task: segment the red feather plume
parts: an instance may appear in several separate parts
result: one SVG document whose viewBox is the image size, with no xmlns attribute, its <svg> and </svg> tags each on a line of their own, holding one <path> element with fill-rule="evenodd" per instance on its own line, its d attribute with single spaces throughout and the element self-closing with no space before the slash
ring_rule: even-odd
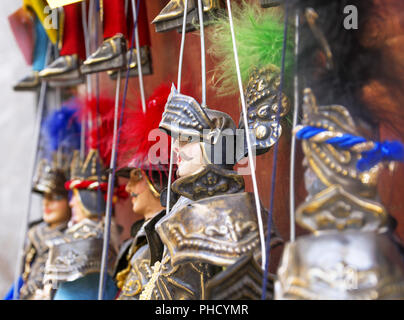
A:
<svg viewBox="0 0 404 320">
<path fill-rule="evenodd" d="M 117 166 L 118 168 L 129 167 L 137 167 L 147 169 L 152 169 L 165 170 L 162 168 L 168 168 L 171 144 L 171 140 L 168 135 L 158 129 L 171 88 L 167 85 L 160 85 L 146 101 L 146 111 L 144 114 L 139 100 L 134 110 L 127 109 L 125 112 L 123 125 L 121 129 L 119 145 Z"/>
<path fill-rule="evenodd" d="M 98 109 L 97 106 L 97 98 L 93 96 L 84 101 L 81 114 L 81 118 L 87 121 L 91 118 L 91 129 L 87 130 L 86 140 L 88 148 L 98 150 L 104 166 L 108 166 L 111 158 L 111 153 L 113 136 L 114 116 L 114 109 L 115 103 L 113 99 L 106 97 L 100 97 L 98 101 Z"/>
</svg>

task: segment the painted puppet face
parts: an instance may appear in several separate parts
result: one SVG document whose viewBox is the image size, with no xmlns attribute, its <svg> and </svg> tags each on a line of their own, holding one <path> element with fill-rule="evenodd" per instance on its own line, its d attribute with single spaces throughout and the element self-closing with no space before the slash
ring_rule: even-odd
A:
<svg viewBox="0 0 404 320">
<path fill-rule="evenodd" d="M 43 217 L 44 221 L 52 227 L 56 226 L 60 224 L 69 220 L 71 214 L 67 198 L 63 196 L 52 193 L 45 193 L 42 205 L 43 207 Z"/>
<path fill-rule="evenodd" d="M 175 138 L 174 145 L 174 151 L 177 156 L 177 163 L 178 167 L 177 174 L 179 177 L 183 177 L 191 175 L 195 173 L 201 169 L 206 163 L 204 159 L 202 150 L 201 145 L 199 141 L 191 142 L 182 142 Z"/>
<path fill-rule="evenodd" d="M 116 201 L 114 206 L 115 216 L 115 221 L 118 225 L 122 227 L 122 231 L 120 237 L 122 242 L 130 237 L 130 230 L 133 223 L 138 220 L 142 218 L 142 216 L 135 213 L 132 208 L 133 207 L 132 202 L 132 198 L 128 197 L 124 198 L 118 197 Z M 118 186 L 126 186 L 130 180 L 128 178 L 118 176 L 117 178 Z"/>
<path fill-rule="evenodd" d="M 70 208 L 71 206 L 72 214 L 72 219 L 73 223 L 77 223 L 81 221 L 87 217 L 85 210 L 81 202 L 78 192 L 74 192 L 72 197 L 69 203 Z"/>
<path fill-rule="evenodd" d="M 126 191 L 130 194 L 132 205 L 132 209 L 134 213 L 145 217 L 146 218 L 150 218 L 157 212 L 162 209 L 160 202 L 160 199 L 155 196 L 152 192 L 150 188 L 147 180 L 143 172 L 139 169 L 133 169 L 130 174 L 130 178 L 128 183 L 126 187 Z"/>
</svg>

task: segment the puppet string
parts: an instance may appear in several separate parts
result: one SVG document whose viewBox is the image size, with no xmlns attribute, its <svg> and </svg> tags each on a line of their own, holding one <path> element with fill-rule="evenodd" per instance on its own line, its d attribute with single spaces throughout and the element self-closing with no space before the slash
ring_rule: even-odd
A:
<svg viewBox="0 0 404 320">
<path fill-rule="evenodd" d="M 126 73 L 124 89 L 122 100 L 122 105 L 119 117 L 119 124 L 115 127 L 118 110 L 116 109 L 114 124 L 114 134 L 115 138 L 114 141 L 115 145 L 111 157 L 111 165 L 108 184 L 108 189 L 109 191 L 107 201 L 107 208 L 106 219 L 104 229 L 104 239 L 102 256 L 101 271 L 98 296 L 98 300 L 103 300 L 105 288 L 107 273 L 108 250 L 110 239 L 112 209 L 112 202 L 113 190 L 115 182 L 116 166 L 116 156 L 119 144 L 121 129 L 123 121 L 125 107 L 128 88 L 128 84 L 130 71 L 130 66 L 132 62 L 132 55 L 130 55 L 128 62 Z M 135 30 L 137 27 L 138 17 L 140 0 L 137 3 L 134 25 Z M 133 50 L 135 39 L 135 33 L 133 31 L 130 50 Z M 120 83 L 120 72 L 119 70 L 117 82 Z M 117 99 L 119 100 L 119 95 Z"/>
<path fill-rule="evenodd" d="M 279 149 L 279 138 L 274 146 L 273 160 L 271 182 L 270 204 L 268 213 L 267 228 L 267 236 L 265 248 L 266 252 L 267 259 L 265 265 L 263 277 L 262 294 L 261 299 L 265 301 L 267 292 L 266 288 L 268 279 L 269 265 L 270 248 L 271 232 L 271 227 L 273 212 L 275 193 L 278 149 Z M 284 35 L 282 53 L 281 67 L 280 82 L 278 94 L 278 108 L 276 116 L 276 120 L 277 126 L 276 130 L 279 132 L 280 120 L 280 112 L 282 108 L 282 101 L 284 82 L 285 64 L 286 48 L 288 28 L 288 13 L 289 9 L 288 2 L 285 0 Z"/>
<path fill-rule="evenodd" d="M 261 266 L 263 270 L 266 262 L 265 239 L 262 217 L 261 212 L 261 207 L 258 189 L 257 185 L 254 158 L 252 151 L 251 142 L 250 132 L 247 119 L 247 111 L 244 94 L 243 86 L 241 76 L 236 42 L 234 28 L 233 19 L 232 17 L 230 0 L 227 0 L 227 4 L 229 19 L 230 28 L 232 39 L 234 56 L 235 60 L 237 75 L 240 97 L 243 113 L 243 118 L 246 135 L 248 154 L 248 158 L 250 167 L 254 194 L 259 232 L 261 248 L 262 263 Z"/>
</svg>

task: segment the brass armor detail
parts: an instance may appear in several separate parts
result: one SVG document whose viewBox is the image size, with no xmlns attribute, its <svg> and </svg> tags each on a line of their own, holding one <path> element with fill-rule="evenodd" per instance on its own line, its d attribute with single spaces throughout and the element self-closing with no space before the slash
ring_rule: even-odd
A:
<svg viewBox="0 0 404 320">
<path fill-rule="evenodd" d="M 135 252 L 132 258 L 129 263 L 129 272 L 124 281 L 121 292 L 117 300 L 127 300 L 138 299 L 138 296 L 153 274 L 150 265 L 150 251 L 148 245 L 144 245 Z"/>
<path fill-rule="evenodd" d="M 404 266 L 401 255 L 391 242 L 387 235 L 368 232 L 345 231 L 326 234 L 319 236 L 310 236 L 300 237 L 297 242 L 287 244 L 278 271 L 278 281 L 275 292 L 278 299 L 345 299 L 352 300 L 375 299 L 395 299 L 404 297 Z"/>
<path fill-rule="evenodd" d="M 172 184 L 172 190 L 177 193 L 193 200 L 199 200 L 203 198 L 210 197 L 221 194 L 231 194 L 239 192 L 244 189 L 244 179 L 234 171 L 224 169 L 214 165 L 207 165 L 198 172 L 192 175 L 178 179 Z"/>
<path fill-rule="evenodd" d="M 354 229 L 364 231 L 378 231 L 383 229 L 387 222 L 387 213 L 383 206 L 374 201 L 359 197 L 347 192 L 340 185 L 334 185 L 317 194 L 308 202 L 306 202 L 297 208 L 296 215 L 296 219 L 300 225 L 315 233 L 327 230 L 343 230 Z"/>
<path fill-rule="evenodd" d="M 348 192 L 360 195 L 366 197 L 374 197 L 376 193 L 375 187 L 379 170 L 379 167 L 367 172 L 361 173 L 357 170 L 356 165 L 361 156 L 358 152 L 353 152 L 337 149 L 330 145 L 325 143 L 316 143 L 309 141 L 302 141 L 303 150 L 309 165 L 321 181 L 327 187 L 337 184 L 342 186 Z M 317 106 L 316 99 L 311 90 L 306 88 L 304 92 L 303 105 L 304 115 L 302 123 L 307 125 L 320 127 L 330 131 L 334 131 L 344 133 L 348 133 L 359 136 L 353 119 L 346 108 L 339 105 L 321 106 Z"/>
<path fill-rule="evenodd" d="M 212 277 L 213 273 L 213 267 L 204 263 L 193 262 L 184 263 L 174 266 L 172 264 L 170 255 L 166 253 L 161 262 L 157 262 L 153 267 L 149 282 L 146 285 L 142 294 L 141 299 L 154 300 L 201 300 L 205 299 L 205 287 L 206 281 Z"/>
<path fill-rule="evenodd" d="M 262 293 L 262 288 L 263 272 L 261 268 L 257 263 L 252 254 L 250 254 L 241 258 L 234 264 L 218 274 L 210 280 L 208 282 L 206 286 L 206 299 L 211 300 L 257 300 L 261 299 Z M 273 300 L 274 284 L 274 275 L 268 274 L 266 300 Z"/>
<path fill-rule="evenodd" d="M 139 298 L 139 300 L 150 300 L 153 293 L 153 290 L 156 284 L 156 282 L 158 279 L 159 272 L 161 267 L 161 264 L 158 260 L 152 267 L 153 272 L 149 281 L 145 287 L 142 293 Z"/>
<path fill-rule="evenodd" d="M 101 176 L 100 178 L 101 182 L 105 182 L 108 180 L 106 175 L 102 161 L 97 150 L 93 149 L 89 151 L 84 163 L 80 160 L 80 156 L 79 152 L 75 151 L 73 157 L 71 164 L 71 180 L 83 180 L 98 181 L 97 170 L 98 165 Z"/>
<path fill-rule="evenodd" d="M 278 112 L 279 104 L 280 69 L 274 65 L 270 65 L 260 69 L 254 69 L 251 73 L 245 92 L 246 101 L 248 109 L 247 112 L 247 120 L 250 131 L 254 136 L 252 147 L 255 149 L 258 155 L 267 152 L 271 146 L 275 144 L 280 138 L 282 131 L 282 127 L 276 117 Z M 279 120 L 289 112 L 290 108 L 290 102 L 287 96 L 281 92 L 281 109 L 279 113 Z M 239 122 L 239 128 L 244 128 L 244 121 Z M 248 152 L 245 146 L 244 157 Z"/>
<path fill-rule="evenodd" d="M 199 261 L 216 265 L 226 266 L 230 265 L 243 255 L 254 250 L 258 246 L 259 241 L 254 201 L 253 195 L 246 193 L 238 193 L 236 194 L 229 194 L 212 197 L 194 202 L 180 208 L 161 220 L 156 225 L 156 229 L 160 237 L 170 252 L 174 266 L 191 261 Z"/>
<path fill-rule="evenodd" d="M 143 246 L 141 245 L 137 245 L 133 242 L 131 246 L 127 255 L 126 259 L 128 263 L 127 268 L 121 271 L 116 275 L 117 286 L 120 290 L 124 287 L 126 279 L 127 279 L 130 273 L 132 267 L 130 262 L 135 253 Z"/>
<path fill-rule="evenodd" d="M 277 111 L 279 98 L 277 96 L 279 92 L 280 80 L 280 72 L 279 68 L 273 65 L 269 65 L 260 69 L 254 69 L 251 73 L 247 86 L 245 90 L 246 102 L 248 106 L 251 106 L 266 100 L 270 97 L 272 104 L 269 106 L 272 107 L 272 118 L 275 116 Z M 289 100 L 286 95 L 282 93 L 282 109 L 280 113 L 281 117 L 285 116 L 290 110 L 290 104 Z"/>
<path fill-rule="evenodd" d="M 354 229 L 365 231 L 384 231 L 387 223 L 387 213 L 381 204 L 375 201 L 376 197 L 376 190 L 375 185 L 378 174 L 378 167 L 367 172 L 362 173 L 358 172 L 356 165 L 361 156 L 359 152 L 338 149 L 329 144 L 320 142 L 328 137 L 320 136 L 315 142 L 303 140 L 302 144 L 304 153 L 309 167 L 314 173 L 317 179 L 324 185 L 322 190 L 316 190 L 317 194 L 311 194 L 310 189 L 308 199 L 297 210 L 297 222 L 312 232 L 318 232 L 331 229 L 343 230 Z M 304 89 L 303 108 L 304 113 L 303 124 L 323 128 L 331 132 L 348 133 L 355 135 L 359 135 L 354 121 L 347 109 L 341 105 L 318 106 L 314 95 L 310 89 Z M 370 180 L 364 183 L 363 177 L 368 175 Z"/>
<path fill-rule="evenodd" d="M 312 180 L 310 185 L 305 184 L 309 194 L 305 202 L 297 208 L 296 217 L 298 223 L 315 234 L 301 237 L 294 242 L 286 245 L 278 271 L 278 279 L 275 285 L 276 299 L 341 299 L 345 300 L 368 299 L 404 299 L 404 263 L 401 255 L 389 234 L 392 230 L 387 230 L 388 215 L 383 206 L 376 201 L 376 179 L 378 175 L 378 167 L 361 174 L 356 170 L 356 165 L 361 156 L 356 150 L 343 151 L 324 142 L 330 134 L 315 136 L 316 142 L 303 140 L 302 144 L 308 166 L 305 176 L 306 181 Z M 302 124 L 324 129 L 337 134 L 349 133 L 358 136 L 357 128 L 346 107 L 335 105 L 318 107 L 311 89 L 305 89 L 303 108 L 304 116 Z M 370 177 L 368 181 L 363 180 L 364 176 Z"/>
</svg>

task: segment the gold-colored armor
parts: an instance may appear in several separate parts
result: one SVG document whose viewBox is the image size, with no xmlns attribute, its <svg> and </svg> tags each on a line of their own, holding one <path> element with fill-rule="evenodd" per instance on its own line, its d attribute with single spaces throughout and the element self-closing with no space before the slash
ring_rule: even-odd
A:
<svg viewBox="0 0 404 320">
<path fill-rule="evenodd" d="M 231 165 L 213 162 L 214 157 L 210 153 L 213 146 L 221 141 L 225 135 L 235 135 L 236 127 L 231 117 L 224 113 L 201 106 L 194 98 L 180 94 L 173 88 L 167 103 L 159 127 L 175 138 L 184 134 L 200 139 L 206 136 L 207 139 L 200 143 L 205 162 L 197 172 L 180 178 L 173 183 L 172 190 L 181 196 L 172 208 L 170 212 L 155 224 L 154 229 L 164 246 L 161 259 L 143 263 L 146 253 L 134 255 L 131 262 L 132 266 L 129 277 L 132 284 L 136 285 L 131 292 L 138 294 L 139 282 L 142 286 L 142 291 L 137 298 L 142 300 L 181 299 L 207 299 L 206 291 L 208 281 L 222 274 L 223 270 L 238 264 L 243 257 L 250 257 L 248 264 L 253 268 L 246 267 L 246 278 L 253 277 L 254 287 L 257 283 L 256 263 L 261 260 L 260 253 L 257 213 L 253 194 L 244 192 L 244 180 L 231 169 L 234 164 L 236 150 L 228 150 L 224 148 L 222 155 L 228 155 L 232 160 Z M 271 247 L 279 244 L 280 240 L 276 235 L 276 230 L 272 229 Z M 216 291 L 213 284 L 211 299 L 223 293 L 220 290 Z M 268 214 L 262 209 L 264 224 Z M 268 288 L 272 291 L 273 277 Z M 147 284 L 142 283 L 147 278 Z"/>
<path fill-rule="evenodd" d="M 348 110 L 340 105 L 318 106 L 314 95 L 310 89 L 306 89 L 303 100 L 303 125 L 326 129 L 327 130 L 302 142 L 307 166 L 305 176 L 306 187 L 308 194 L 306 201 L 296 209 L 296 220 L 301 226 L 311 231 L 313 235 L 299 237 L 295 242 L 287 244 L 277 273 L 278 277 L 275 287 L 275 298 L 283 299 L 404 299 L 404 263 L 397 243 L 393 243 L 388 224 L 388 214 L 378 200 L 375 188 L 380 164 L 365 172 L 359 172 L 355 165 L 361 157 L 360 150 L 357 146 L 344 151 L 325 142 L 331 136 L 340 136 L 346 132 L 358 136 L 358 129 Z"/>
<path fill-rule="evenodd" d="M 164 245 L 164 251 L 162 260 L 150 265 L 150 248 L 148 244 L 139 248 L 131 258 L 129 272 L 125 271 L 126 275 L 119 298 L 121 300 L 137 299 L 144 300 L 172 300 L 193 299 L 197 300 L 206 299 L 206 286 L 209 280 L 222 271 L 224 267 L 230 266 L 237 262 L 239 258 L 255 252 L 255 260 L 259 260 L 259 247 L 258 228 L 254 209 L 253 196 L 248 193 L 237 193 L 233 194 L 224 194 L 206 198 L 196 201 L 181 197 L 168 216 L 164 217 L 156 224 L 155 229 Z M 273 232 L 271 246 L 279 244 L 280 240 Z"/>
</svg>

